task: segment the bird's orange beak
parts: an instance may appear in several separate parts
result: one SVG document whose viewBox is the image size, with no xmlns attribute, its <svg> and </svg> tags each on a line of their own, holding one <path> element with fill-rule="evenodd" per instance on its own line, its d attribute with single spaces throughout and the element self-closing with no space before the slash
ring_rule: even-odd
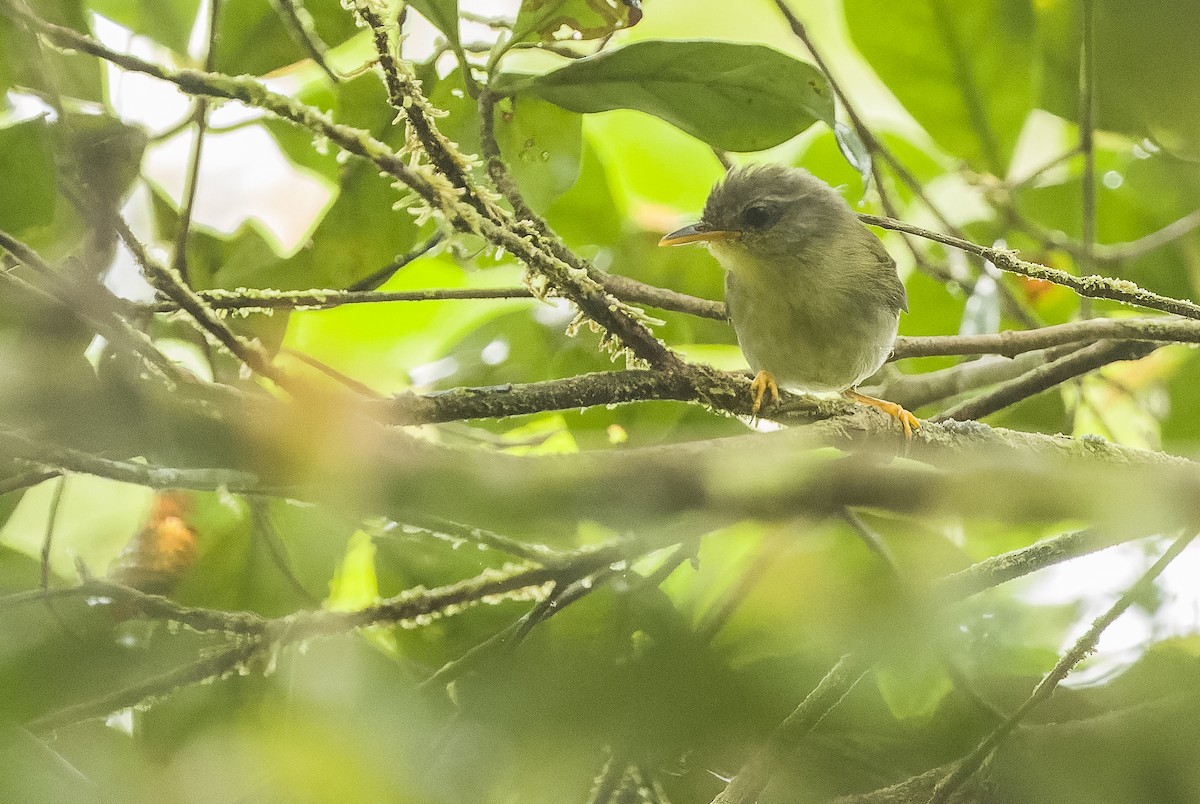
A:
<svg viewBox="0 0 1200 804">
<path fill-rule="evenodd" d="M 697 242 L 712 242 L 726 240 L 736 237 L 741 233 L 733 231 L 713 229 L 704 223 L 698 223 L 681 228 L 666 235 L 659 242 L 659 246 L 671 246 Z"/>
</svg>

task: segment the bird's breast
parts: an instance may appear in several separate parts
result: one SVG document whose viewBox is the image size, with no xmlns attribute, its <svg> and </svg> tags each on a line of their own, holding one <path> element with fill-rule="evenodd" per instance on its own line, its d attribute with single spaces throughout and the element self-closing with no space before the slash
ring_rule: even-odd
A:
<svg viewBox="0 0 1200 804">
<path fill-rule="evenodd" d="M 754 263 L 747 255 L 740 255 L 740 262 L 731 269 L 727 264 L 726 297 L 729 314 L 744 355 L 754 371 L 766 370 L 773 374 L 781 386 L 791 390 L 815 392 L 838 391 L 854 386 L 879 369 L 890 353 L 898 325 L 898 312 L 870 302 L 871 297 L 838 284 L 836 275 L 818 271 L 777 271 L 771 266 Z"/>
</svg>

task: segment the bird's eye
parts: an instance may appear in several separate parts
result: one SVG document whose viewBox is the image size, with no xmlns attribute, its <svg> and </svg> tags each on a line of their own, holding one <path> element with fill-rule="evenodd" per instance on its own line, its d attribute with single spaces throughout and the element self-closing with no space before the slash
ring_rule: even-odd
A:
<svg viewBox="0 0 1200 804">
<path fill-rule="evenodd" d="M 772 216 L 771 211 L 768 207 L 760 205 L 755 205 L 746 208 L 741 214 L 740 219 L 742 224 L 749 229 L 761 229 L 767 226 L 771 221 Z"/>
</svg>

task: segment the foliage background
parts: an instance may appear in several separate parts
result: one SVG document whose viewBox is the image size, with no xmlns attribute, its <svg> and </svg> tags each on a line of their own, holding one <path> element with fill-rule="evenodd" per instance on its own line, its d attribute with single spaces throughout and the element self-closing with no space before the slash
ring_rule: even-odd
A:
<svg viewBox="0 0 1200 804">
<path fill-rule="evenodd" d="M 1134 584 L 1174 535 L 1195 524 L 1193 486 L 1112 479 L 1107 464 L 1136 465 L 1195 450 L 1200 359 L 1186 342 L 1120 353 L 985 416 L 988 425 L 1130 446 L 1064 477 L 1020 453 L 898 458 L 898 474 L 921 465 L 990 477 L 997 488 L 915 509 L 908 497 L 832 496 L 835 504 L 642 513 L 634 463 L 627 482 L 586 459 L 664 445 L 661 461 L 686 470 L 695 445 L 747 433 L 748 418 L 689 401 L 546 405 L 536 413 L 420 426 L 414 437 L 447 450 L 462 468 L 388 487 L 390 463 L 338 465 L 340 441 L 355 441 L 352 397 L 414 395 L 443 405 L 450 389 L 534 383 L 620 369 L 567 301 L 525 296 L 526 268 L 476 234 L 447 232 L 446 215 L 410 215 L 392 177 L 307 130 L 235 101 L 196 105 L 174 87 L 33 35 L 29 12 L 154 63 L 249 76 L 399 150 L 412 143 L 378 70 L 372 32 L 332 0 L 306 0 L 325 70 L 289 21 L 291 4 L 248 0 L 211 6 L 199 0 L 2 0 L 0 21 L 0 230 L 33 248 L 63 279 L 47 280 L 9 246 L 0 295 L 0 591 L 0 794 L 11 801 L 711 801 L 761 755 L 770 767 L 761 801 L 928 800 L 933 785 L 1013 712 L 1093 619 L 1123 595 L 1131 606 L 1067 687 L 1032 712 L 965 789 L 963 801 L 1200 801 L 1196 768 L 1196 556 L 1186 551 L 1155 583 Z M 800 164 L 841 190 L 856 209 L 951 233 L 1075 275 L 1099 273 L 1174 299 L 1197 298 L 1200 207 L 1200 9 L 1160 0 L 821 1 L 793 9 L 848 101 L 840 100 L 774 2 L 679 1 L 474 3 L 410 2 L 402 48 L 445 136 L 471 155 L 482 152 L 477 80 L 501 94 L 494 130 L 501 155 L 528 203 L 573 250 L 604 270 L 703 299 L 721 299 L 720 268 L 701 250 L 656 248 L 661 234 L 696 215 L 725 158 Z M 145 524 L 156 482 L 128 483 L 72 462 L 79 455 L 186 468 L 226 468 L 329 492 L 296 495 L 215 482 L 190 497 L 195 546 L 178 572 L 156 551 L 171 599 L 187 607 L 276 618 L 322 608 L 345 612 L 539 560 L 550 570 L 532 592 L 491 595 L 458 616 L 410 617 L 257 643 L 229 624 L 200 632 L 181 610 L 117 617 L 86 578 L 130 565 L 126 546 Z M 508 298 L 380 303 L 220 317 L 230 329 L 260 345 L 276 369 L 335 399 L 243 422 L 170 406 L 135 357 L 94 323 L 115 314 L 203 383 L 278 402 L 289 397 L 177 315 L 150 312 L 154 292 L 111 222 L 118 210 L 149 249 L 199 291 L 346 289 L 410 254 L 380 290 L 512 288 Z M 1014 276 L 940 245 L 886 231 L 911 299 L 902 336 L 962 336 L 1138 314 L 1118 301 L 1086 301 L 1060 285 Z M 1114 548 L 945 606 L 930 591 L 939 577 L 1086 525 Z M 846 651 L 870 652 L 869 673 L 802 739 L 772 744 L 769 736 Z M 725 322 L 654 307 L 654 334 L 693 363 L 745 368 Z M 878 382 L 898 394 L 907 380 L 1016 361 L 933 354 L 896 362 Z M 841 452 L 826 447 L 794 465 L 769 451 L 754 479 L 835 471 Z M 489 455 L 566 456 L 530 482 L 487 473 Z M 515 639 L 510 629 L 548 589 L 578 597 Z M 994 381 L 919 400 L 923 418 L 990 391 Z M 499 29 L 478 17 L 507 19 L 515 43 L 488 77 L 482 68 Z M 558 471 L 594 496 L 593 515 L 563 509 Z M 515 557 L 468 526 L 498 524 L 522 545 Z M 861 426 L 875 446 L 896 452 L 896 436 L 879 422 Z M 1082 31 L 1094 42 L 1090 80 L 1080 81 Z M 600 47 L 616 59 L 576 61 L 554 50 L 589 53 Z M 1036 352 L 1020 371 L 1053 365 L 1060 353 Z M 445 513 L 483 511 L 456 528 Z M 233 644 L 248 650 L 212 673 Z M 454 53 L 478 65 L 468 83 Z M 907 782 L 892 799 L 869 792 Z M 143 306 L 105 307 L 116 294 Z"/>
</svg>

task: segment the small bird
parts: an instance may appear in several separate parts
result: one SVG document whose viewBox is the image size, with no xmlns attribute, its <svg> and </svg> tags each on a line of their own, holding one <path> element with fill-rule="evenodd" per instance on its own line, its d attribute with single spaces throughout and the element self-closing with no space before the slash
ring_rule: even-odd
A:
<svg viewBox="0 0 1200 804">
<path fill-rule="evenodd" d="M 908 439 L 919 425 L 917 418 L 898 404 L 859 394 L 854 388 L 884 365 L 893 348 L 901 310 L 907 312 L 907 296 L 893 260 L 879 240 L 859 220 L 839 193 L 803 169 L 776 165 L 736 167 L 710 192 L 700 222 L 663 236 L 660 246 L 704 242 L 726 271 L 726 307 L 740 346 L 755 375 L 752 385 L 753 411 L 757 415 L 766 394 L 777 402 L 780 387 L 797 392 L 841 392 L 853 400 L 879 409 L 898 419 Z"/>
</svg>

